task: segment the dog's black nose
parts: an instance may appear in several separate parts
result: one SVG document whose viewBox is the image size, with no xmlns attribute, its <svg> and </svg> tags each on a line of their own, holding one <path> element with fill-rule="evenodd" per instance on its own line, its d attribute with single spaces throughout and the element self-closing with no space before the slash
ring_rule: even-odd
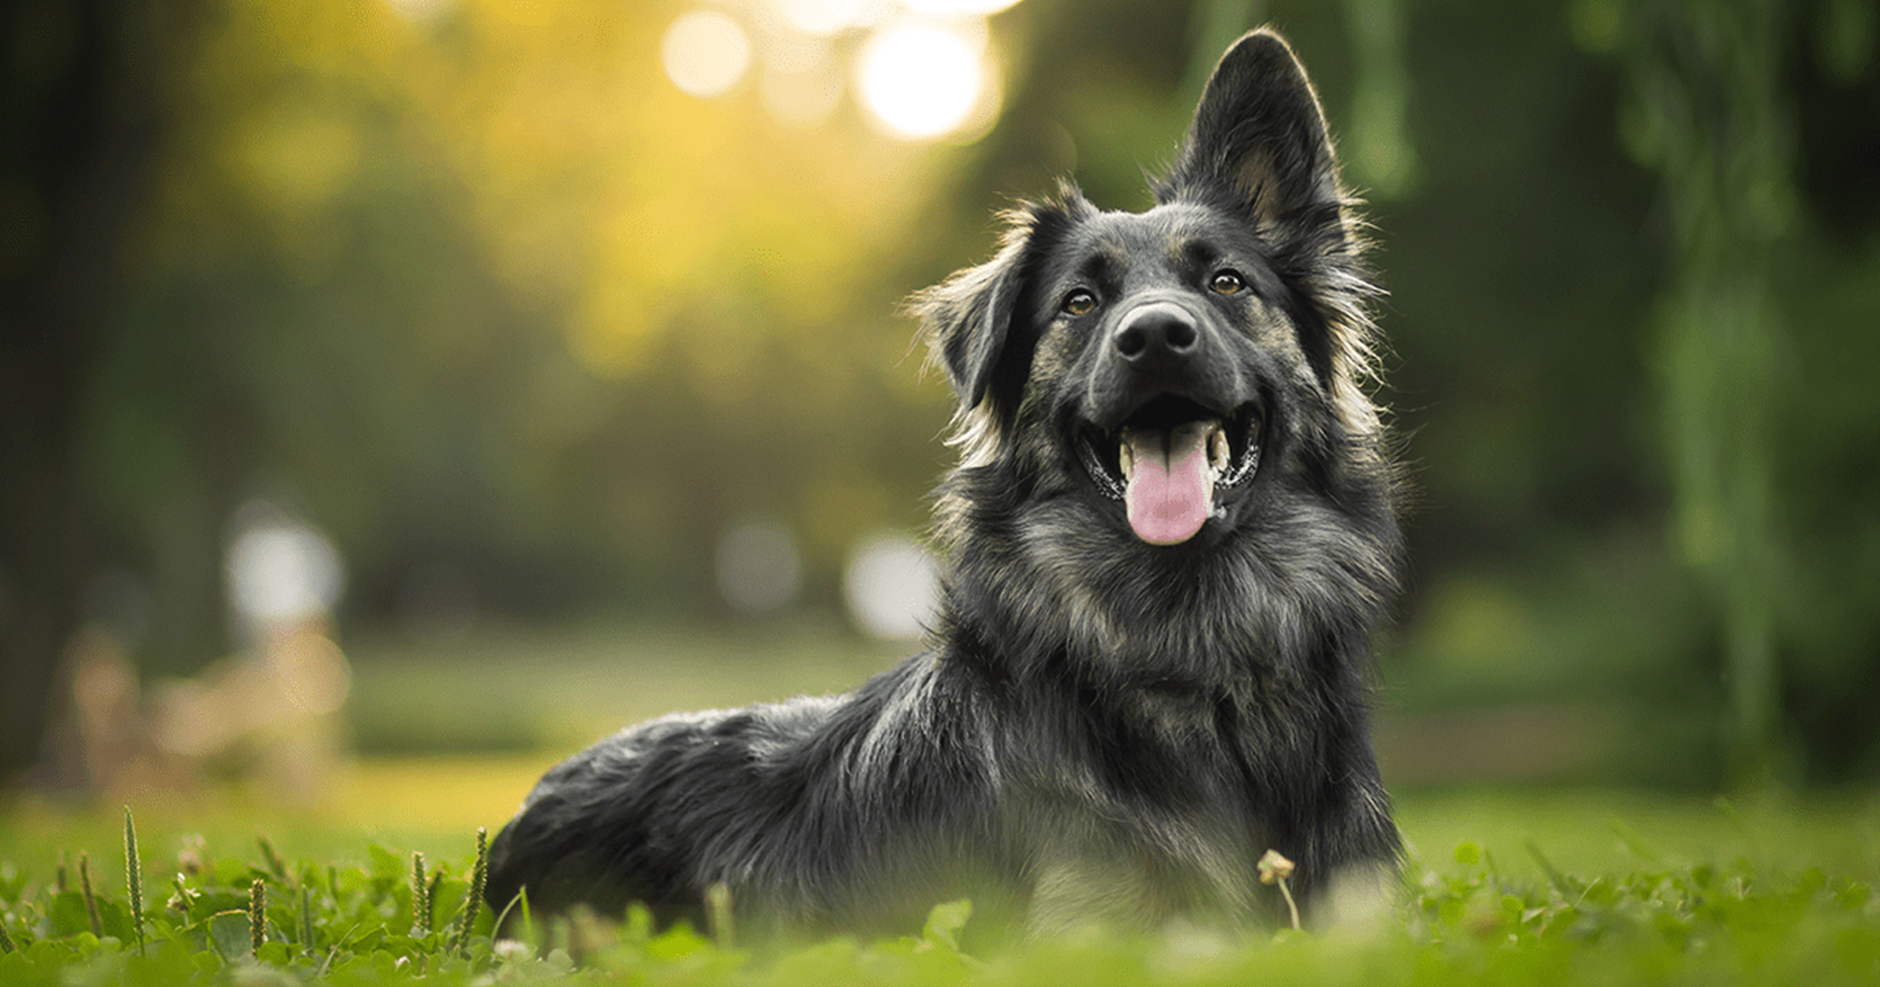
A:
<svg viewBox="0 0 1880 987">
<path fill-rule="evenodd" d="M 1128 362 L 1148 362 L 1164 357 L 1184 358 L 1192 353 L 1198 345 L 1199 334 L 1194 317 L 1180 306 L 1167 303 L 1151 303 L 1130 314 L 1114 333 L 1112 342 L 1118 355 Z"/>
</svg>

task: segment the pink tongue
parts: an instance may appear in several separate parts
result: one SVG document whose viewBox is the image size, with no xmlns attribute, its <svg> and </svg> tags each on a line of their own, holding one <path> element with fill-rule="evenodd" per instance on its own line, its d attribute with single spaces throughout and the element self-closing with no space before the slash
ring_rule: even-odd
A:
<svg viewBox="0 0 1880 987">
<path fill-rule="evenodd" d="M 1210 423 L 1192 422 L 1167 431 L 1151 430 L 1125 433 L 1123 439 L 1134 462 L 1125 493 L 1128 520 L 1139 538 L 1153 545 L 1174 545 L 1194 537 L 1212 512 L 1212 480 L 1208 467 L 1207 444 Z"/>
</svg>

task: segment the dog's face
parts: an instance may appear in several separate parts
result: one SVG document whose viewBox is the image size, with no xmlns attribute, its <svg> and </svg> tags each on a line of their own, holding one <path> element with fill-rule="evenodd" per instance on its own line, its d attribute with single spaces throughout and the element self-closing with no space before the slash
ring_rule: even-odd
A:
<svg viewBox="0 0 1880 987">
<path fill-rule="evenodd" d="M 1015 452 L 1034 460 L 1027 471 L 1057 496 L 1068 482 L 1146 545 L 1164 547 L 1211 540 L 1237 528 L 1237 517 L 1259 488 L 1263 467 L 1329 431 L 1372 434 L 1377 415 L 1357 386 L 1367 361 L 1366 281 L 1319 105 L 1301 67 L 1280 38 L 1257 31 L 1230 48 L 1208 84 L 1173 172 L 1156 187 L 1158 205 L 1144 213 L 1102 212 L 1074 192 L 1015 211 L 1002 253 L 921 296 L 916 305 L 962 400 L 962 437 L 968 466 Z M 1078 463 L 1077 476 L 1058 467 Z"/>
<path fill-rule="evenodd" d="M 1080 464 L 1084 476 L 1073 478 L 1147 545 L 1166 546 L 1189 542 L 1212 521 L 1217 533 L 1232 530 L 1239 503 L 1255 485 L 1270 417 L 1283 412 L 1285 392 L 1310 378 L 1293 317 L 1286 310 L 1290 298 L 1252 227 L 1206 206 L 1176 201 L 1143 214 L 1093 213 L 1073 223 L 1042 257 L 1015 323 L 1026 327 L 1031 358 L 1020 400 L 1022 416 L 1028 398 L 1058 446 L 1048 461 Z"/>
<path fill-rule="evenodd" d="M 954 601 L 1021 638 L 1083 641 L 1103 652 L 1278 651 L 1270 635 L 1308 640 L 1359 602 L 1387 596 L 1396 536 L 1377 411 L 1360 386 L 1369 366 L 1371 288 L 1317 98 L 1291 50 L 1273 34 L 1255 31 L 1231 47 L 1210 79 L 1173 169 L 1154 186 L 1157 204 L 1142 213 L 1102 211 L 1074 191 L 1014 210 L 1001 252 L 915 299 L 933 350 L 961 398 L 957 435 L 964 461 L 942 494 L 940 533 L 952 552 L 955 596 L 984 588 L 983 603 Z"/>
</svg>

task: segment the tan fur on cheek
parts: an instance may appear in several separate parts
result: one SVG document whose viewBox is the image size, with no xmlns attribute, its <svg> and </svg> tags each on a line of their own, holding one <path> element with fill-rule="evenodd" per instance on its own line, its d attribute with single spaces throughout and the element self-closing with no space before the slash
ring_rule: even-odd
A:
<svg viewBox="0 0 1880 987">
<path fill-rule="evenodd" d="M 1047 393 L 1071 374 L 1078 354 L 1079 346 L 1068 327 L 1060 320 L 1046 328 L 1035 349 L 1025 391 L 1026 400 Z"/>
</svg>

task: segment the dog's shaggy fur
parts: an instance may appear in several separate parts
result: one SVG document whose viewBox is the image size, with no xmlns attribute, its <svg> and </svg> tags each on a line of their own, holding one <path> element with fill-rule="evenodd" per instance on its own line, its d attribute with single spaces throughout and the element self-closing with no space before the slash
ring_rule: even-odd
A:
<svg viewBox="0 0 1880 987">
<path fill-rule="evenodd" d="M 962 896 L 1033 931 L 1091 922 L 1149 928 L 1178 918 L 1229 928 L 1270 923 L 1284 911 L 1276 889 L 1260 885 L 1255 862 L 1270 847 L 1297 862 L 1290 889 L 1309 915 L 1323 916 L 1341 877 L 1377 885 L 1393 867 L 1399 847 L 1368 735 L 1369 636 L 1392 594 L 1400 546 L 1384 430 L 1363 386 L 1371 368 L 1370 280 L 1316 95 L 1284 41 L 1264 30 L 1240 39 L 1217 66 L 1177 159 L 1146 213 L 1101 212 L 1074 191 L 1016 210 L 998 256 L 915 298 L 935 355 L 959 393 L 962 464 L 942 483 L 937 507 L 943 595 L 927 650 L 847 695 L 658 719 L 605 740 L 548 772 L 494 844 L 487 898 L 499 910 L 524 888 L 536 910 L 586 904 L 606 914 L 640 900 L 663 916 L 696 914 L 706 888 L 722 882 L 744 923 L 804 931 L 910 929 L 934 902 Z"/>
</svg>

